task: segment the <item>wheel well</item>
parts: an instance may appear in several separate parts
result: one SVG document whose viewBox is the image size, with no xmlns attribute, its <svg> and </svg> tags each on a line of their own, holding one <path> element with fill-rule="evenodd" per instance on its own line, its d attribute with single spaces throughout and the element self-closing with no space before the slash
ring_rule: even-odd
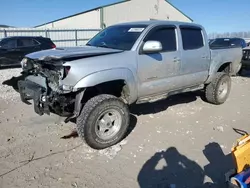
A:
<svg viewBox="0 0 250 188">
<path fill-rule="evenodd" d="M 119 98 L 121 98 L 127 102 L 128 102 L 129 94 L 129 89 L 125 81 L 126 80 L 114 80 L 116 81 L 111 81 L 102 83 L 92 87 L 87 88 L 84 95 L 83 99 L 85 102 L 89 100 L 91 98 L 97 95 L 102 94 L 108 94 L 113 95 Z"/>
<path fill-rule="evenodd" d="M 221 66 L 218 70 L 217 72 L 223 72 L 230 73 L 231 62 L 226 62 L 228 63 L 225 63 L 222 65 Z"/>
</svg>

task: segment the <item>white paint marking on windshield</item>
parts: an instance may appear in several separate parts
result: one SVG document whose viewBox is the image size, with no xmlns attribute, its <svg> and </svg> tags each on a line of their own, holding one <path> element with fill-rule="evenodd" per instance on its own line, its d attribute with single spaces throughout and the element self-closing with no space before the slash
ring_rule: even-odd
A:
<svg viewBox="0 0 250 188">
<path fill-rule="evenodd" d="M 131 28 L 127 31 L 130 32 L 141 32 L 146 28 Z"/>
</svg>

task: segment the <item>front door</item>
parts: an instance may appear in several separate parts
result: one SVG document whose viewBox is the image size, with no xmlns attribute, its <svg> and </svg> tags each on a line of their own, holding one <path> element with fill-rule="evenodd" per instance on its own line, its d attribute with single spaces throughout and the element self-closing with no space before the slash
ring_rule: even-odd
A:
<svg viewBox="0 0 250 188">
<path fill-rule="evenodd" d="M 0 48 L 0 64 L 3 66 L 10 66 L 14 64 L 17 60 L 18 56 L 16 52 L 16 42 L 17 42 L 15 38 L 6 38 L 1 41 Z"/>
<path fill-rule="evenodd" d="M 175 80 L 179 73 L 181 65 L 181 54 L 178 48 L 177 41 L 177 30 L 175 26 L 157 26 L 150 31 L 144 39 L 141 45 L 141 48 L 138 57 L 138 68 L 139 86 L 138 90 L 139 92 L 139 96 L 142 97 L 156 95 L 170 91 L 179 87 L 179 86 L 175 84 Z M 163 48 L 161 52 L 148 54 L 144 54 L 141 50 L 146 41 L 157 41 L 161 42 Z"/>
</svg>

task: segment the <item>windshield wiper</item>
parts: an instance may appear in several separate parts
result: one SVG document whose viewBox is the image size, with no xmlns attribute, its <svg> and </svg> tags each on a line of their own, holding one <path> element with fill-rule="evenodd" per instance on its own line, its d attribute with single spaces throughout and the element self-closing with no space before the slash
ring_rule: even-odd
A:
<svg viewBox="0 0 250 188">
<path fill-rule="evenodd" d="M 112 50 L 112 48 L 108 46 L 105 42 L 101 42 L 101 44 L 96 46 L 97 47 L 107 48 L 111 48 Z"/>
<path fill-rule="evenodd" d="M 101 48 L 106 48 L 113 49 L 117 50 L 117 48 L 113 48 L 105 44 L 100 44 L 102 45 L 95 46 Z"/>
<path fill-rule="evenodd" d="M 95 47 L 109 48 L 111 48 L 109 46 L 105 45 L 99 45 Z"/>
<path fill-rule="evenodd" d="M 103 48 L 113 49 L 117 49 L 115 48 L 113 48 L 104 43 L 103 43 L 99 45 L 92 45 L 88 43 L 87 42 L 86 46 L 91 46 Z"/>
</svg>

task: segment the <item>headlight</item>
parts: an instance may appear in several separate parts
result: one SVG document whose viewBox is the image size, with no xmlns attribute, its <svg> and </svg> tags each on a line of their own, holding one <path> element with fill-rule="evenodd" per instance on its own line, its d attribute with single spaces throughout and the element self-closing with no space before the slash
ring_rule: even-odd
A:
<svg viewBox="0 0 250 188">
<path fill-rule="evenodd" d="M 21 62 L 21 64 L 22 68 L 26 68 L 27 66 L 28 59 L 27 58 L 23 58 Z"/>
</svg>

